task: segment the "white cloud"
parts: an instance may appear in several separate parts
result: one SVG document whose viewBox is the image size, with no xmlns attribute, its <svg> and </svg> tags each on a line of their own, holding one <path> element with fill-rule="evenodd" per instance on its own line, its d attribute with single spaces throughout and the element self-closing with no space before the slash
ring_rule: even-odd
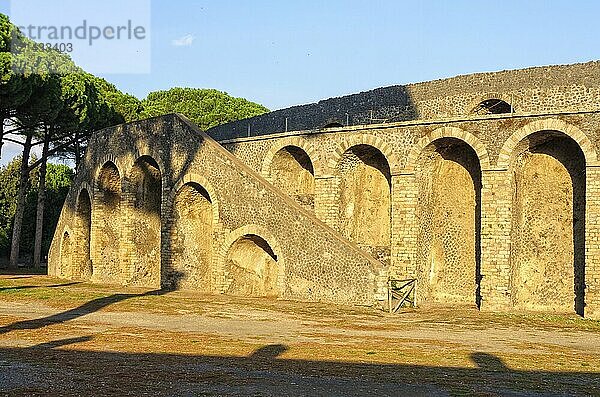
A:
<svg viewBox="0 0 600 397">
<path fill-rule="evenodd" d="M 0 166 L 3 166 L 7 164 L 11 161 L 16 157 L 22 154 L 22 150 L 23 150 L 22 146 L 15 144 L 11 142 L 4 142 L 3 146 L 2 146 L 0 162 Z M 37 158 L 41 157 L 41 152 L 40 145 L 36 145 L 32 150 L 32 154 L 36 154 Z M 15 138 L 12 135 L 11 138 Z"/>
<path fill-rule="evenodd" d="M 178 47 L 184 47 L 191 46 L 195 38 L 192 34 L 187 34 L 179 38 L 172 40 L 172 45 Z"/>
</svg>

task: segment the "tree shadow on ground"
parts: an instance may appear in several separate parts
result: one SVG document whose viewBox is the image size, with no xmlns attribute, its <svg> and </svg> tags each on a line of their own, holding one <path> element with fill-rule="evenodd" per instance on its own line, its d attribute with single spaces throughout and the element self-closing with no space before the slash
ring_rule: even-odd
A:
<svg viewBox="0 0 600 397">
<path fill-rule="evenodd" d="M 34 285 L 18 286 L 0 287 L 0 292 L 10 290 L 21 290 L 25 289 L 46 288 L 53 288 L 66 287 L 76 285 L 82 283 L 80 282 L 71 282 L 62 284 L 44 285 Z"/>
<path fill-rule="evenodd" d="M 108 296 L 95 299 L 85 303 L 77 307 L 60 313 L 37 319 L 19 321 L 0 328 L 0 335 L 13 331 L 20 330 L 30 330 L 43 328 L 49 326 L 63 323 L 98 311 L 111 305 L 132 298 L 156 295 L 163 295 L 171 290 L 162 289 L 160 290 L 154 290 L 138 294 L 115 294 Z"/>
<path fill-rule="evenodd" d="M 142 297 L 163 295 L 179 287 L 179 284 L 184 274 L 180 272 L 174 272 L 174 283 L 172 288 L 164 288 L 145 292 L 140 294 L 128 293 L 113 294 L 109 296 L 94 299 L 75 308 L 67 310 L 63 312 L 37 319 L 20 321 L 1 327 L 0 328 L 0 335 L 13 331 L 20 330 L 30 330 L 43 328 L 49 326 L 63 323 L 98 311 L 116 303 L 129 299 Z M 70 282 L 68 283 L 46 286 L 23 286 L 0 288 L 0 292 L 4 289 L 18 289 L 48 287 L 49 288 L 60 287 L 64 287 L 81 283 L 82 282 Z"/>
<path fill-rule="evenodd" d="M 28 348 L 0 348 L 5 383 L 0 382 L 0 392 L 57 395 L 150 395 L 165 396 L 169 395 L 288 396 L 377 396 L 422 395 L 427 396 L 472 395 L 492 396 L 593 395 L 600 389 L 600 373 L 576 372 L 524 371 L 510 369 L 497 356 L 477 351 L 470 356 L 474 367 L 440 367 L 406 364 L 355 363 L 281 358 L 288 349 L 286 345 L 265 345 L 247 357 L 187 355 L 151 353 L 129 353 L 70 350 L 64 348 L 70 344 L 90 341 L 91 337 L 86 336 L 44 343 Z M 29 380 L 20 373 L 31 367 L 36 367 L 35 377 Z"/>
<path fill-rule="evenodd" d="M 45 268 L 34 269 L 30 267 L 20 267 L 16 269 L 0 266 L 0 275 L 17 276 L 31 276 L 33 275 L 38 276 L 42 275 L 47 275 L 47 269 Z"/>
</svg>

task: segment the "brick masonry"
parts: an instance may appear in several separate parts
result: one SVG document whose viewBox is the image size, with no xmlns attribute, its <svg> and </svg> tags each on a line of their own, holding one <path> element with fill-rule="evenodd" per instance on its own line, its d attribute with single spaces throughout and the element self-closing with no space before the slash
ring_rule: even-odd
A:
<svg viewBox="0 0 600 397">
<path fill-rule="evenodd" d="M 207 292 L 219 293 L 226 289 L 230 283 L 226 270 L 231 247 L 238 239 L 249 236 L 257 236 L 267 242 L 278 265 L 278 296 L 286 299 L 319 300 L 372 305 L 376 290 L 375 278 L 384 270 L 382 265 L 275 188 L 219 145 L 180 116 L 171 115 L 100 131 L 93 139 L 73 188 L 67 198 L 50 251 L 49 274 L 72 278 L 87 264 L 66 252 L 62 252 L 62 241 L 66 238 L 72 241 L 76 228 L 76 202 L 83 185 L 98 178 L 100 171 L 107 162 L 115 165 L 122 180 L 119 210 L 106 215 L 101 206 L 102 195 L 97 187 L 92 188 L 90 194 L 93 207 L 91 234 L 93 280 L 98 282 L 131 284 L 131 280 L 137 280 L 136 284 L 155 288 L 177 286 L 177 277 L 187 277 L 173 271 L 170 267 L 172 256 L 178 255 L 173 242 L 173 199 L 187 182 L 197 184 L 207 191 L 215 212 L 210 239 L 212 243 L 210 271 L 211 286 Z M 158 164 L 162 177 L 160 262 L 150 263 L 146 267 L 161 272 L 160 280 L 133 274 L 136 253 L 152 247 L 146 245 L 147 235 L 139 235 L 140 230 L 129 227 L 118 228 L 117 247 L 108 256 L 119 259 L 115 267 L 107 267 L 98 243 L 105 233 L 103 217 L 120 218 L 119 225 L 132 225 L 134 192 L 128 191 L 131 172 L 139 158 L 152 158 Z M 83 250 L 84 240 L 70 243 L 74 252 Z M 255 266 L 262 265 L 259 259 Z"/>
<path fill-rule="evenodd" d="M 419 168 L 425 153 L 453 140 L 464 142 L 473 149 L 481 168 L 479 297 L 482 310 L 514 310 L 512 276 L 515 270 L 512 237 L 515 192 L 513 164 L 516 153 L 535 149 L 539 141 L 550 146 L 557 135 L 571 139 L 580 147 L 586 171 L 585 188 L 585 274 L 585 317 L 600 318 L 600 163 L 597 157 L 600 140 L 600 96 L 597 78 L 600 64 L 594 63 L 465 76 L 439 81 L 411 85 L 401 89 L 374 92 L 384 95 L 410 94 L 413 110 L 407 111 L 410 117 L 388 117 L 386 123 L 366 123 L 352 126 L 318 129 L 319 123 L 336 120 L 327 111 L 329 104 L 336 104 L 336 112 L 341 114 L 345 100 L 336 99 L 223 126 L 209 132 L 227 151 L 176 116 L 167 116 L 99 132 L 90 143 L 85 163 L 66 202 L 50 252 L 50 273 L 70 277 L 80 273 L 66 268 L 82 266 L 83 259 L 61 254 L 65 232 L 71 237 L 85 235 L 77 230 L 75 205 L 81 186 L 91 186 L 92 214 L 91 244 L 93 248 L 101 212 L 96 184 L 98 170 L 109 160 L 115 163 L 123 179 L 123 189 L 127 190 L 128 171 L 140 156 L 149 155 L 160 164 L 163 187 L 161 264 L 162 284 L 167 283 L 170 258 L 175 254 L 169 248 L 170 198 L 191 174 L 208 191 L 217 210 L 213 224 L 212 292 L 222 292 L 227 284 L 226 265 L 229 249 L 241 236 L 255 234 L 267 241 L 282 264 L 278 281 L 282 298 L 321 300 L 345 303 L 369 304 L 382 297 L 382 276 L 411 277 L 422 273 L 427 265 L 417 258 L 420 225 Z M 355 146 L 370 146 L 381 152 L 387 161 L 391 175 L 391 262 L 388 267 L 376 261 L 336 231 L 340 217 L 340 158 Z M 299 147 L 308 155 L 314 167 L 314 213 L 307 211 L 270 184 L 270 165 L 280 150 L 287 146 Z M 120 256 L 125 276 L 112 277 L 95 274 L 91 278 L 106 282 L 125 282 L 131 267 L 132 238 L 126 230 L 120 244 Z M 470 112 L 481 101 L 491 97 L 511 101 L 515 113 L 494 115 L 478 115 Z M 298 119 L 309 119 L 315 109 L 320 109 L 320 116 L 299 124 L 281 125 L 260 120 L 274 120 L 282 114 Z M 238 132 L 242 124 L 253 122 L 255 131 L 248 137 Z M 129 192 L 123 191 L 124 218 L 130 213 Z M 377 95 L 369 94 L 364 101 L 370 106 L 378 106 Z M 381 112 L 391 111 L 392 98 L 379 98 L 384 102 Z M 102 262 L 97 252 L 91 252 L 92 265 Z M 428 303 L 425 296 L 419 299 L 424 306 Z M 363 96 L 352 96 L 355 104 Z M 420 275 L 419 283 L 430 282 Z M 395 98 L 406 107 L 405 99 Z M 573 301 L 573 295 L 560 298 Z M 550 302 L 544 309 L 554 310 Z"/>
</svg>

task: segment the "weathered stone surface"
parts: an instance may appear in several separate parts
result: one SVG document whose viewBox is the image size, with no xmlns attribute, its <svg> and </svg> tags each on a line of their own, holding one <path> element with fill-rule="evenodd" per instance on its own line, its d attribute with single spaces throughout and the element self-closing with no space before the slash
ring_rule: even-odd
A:
<svg viewBox="0 0 600 397">
<path fill-rule="evenodd" d="M 579 64 L 536 67 L 525 69 L 473 74 L 420 83 L 385 87 L 346 96 L 324 100 L 317 103 L 295 106 L 210 129 L 208 134 L 218 140 L 233 139 L 290 131 L 307 130 L 317 133 L 326 126 L 353 126 L 390 122 L 462 117 L 476 113 L 479 104 L 485 100 L 498 99 L 510 104 L 517 113 L 551 113 L 557 110 L 581 111 L 597 109 L 600 99 L 600 88 L 597 83 L 600 72 L 600 61 Z"/>
<path fill-rule="evenodd" d="M 171 115 L 100 131 L 92 139 L 83 164 L 63 209 L 50 254 L 49 273 L 74 278 L 82 276 L 66 269 L 73 267 L 73 231 L 80 229 L 76 220 L 76 199 L 82 190 L 89 194 L 93 203 L 91 237 L 92 280 L 100 282 L 199 289 L 204 291 L 365 304 L 374 304 L 376 276 L 385 271 L 384 266 L 320 221 L 179 115 Z"/>
<path fill-rule="evenodd" d="M 474 151 L 467 144 L 457 139 L 447 138 L 438 140 L 423 150 L 418 166 L 419 202 L 417 208 L 417 216 L 420 221 L 417 259 L 417 263 L 421 265 L 417 270 L 417 277 L 423 281 L 420 285 L 420 295 L 424 301 L 450 303 L 474 303 L 478 301 L 477 285 L 480 275 L 479 251 L 480 247 L 479 223 L 480 219 L 480 199 L 481 173 L 478 159 Z"/>
<path fill-rule="evenodd" d="M 387 276 L 418 279 L 418 303 L 470 303 L 487 310 L 518 310 L 571 311 L 600 318 L 600 163 L 597 156 L 600 143 L 600 63 L 594 63 L 471 75 L 334 99 L 225 125 L 210 131 L 221 146 L 173 115 L 101 131 L 92 139 L 83 167 L 65 205 L 51 249 L 50 273 L 72 278 L 91 276 L 96 281 L 154 284 L 151 270 L 141 263 L 158 261 L 140 250 L 158 229 L 151 216 L 143 216 L 137 209 L 160 215 L 160 262 L 160 284 L 218 292 L 364 304 L 386 297 L 381 289 Z M 133 165 L 145 155 L 155 160 L 161 183 L 160 211 L 136 204 L 140 197 L 152 198 L 150 186 L 158 186 L 156 170 L 152 182 L 140 183 Z M 322 122 L 337 122 L 333 116 L 374 106 L 374 118 L 390 110 L 388 122 L 376 124 L 361 118 L 363 124 L 316 131 Z M 473 109 L 490 99 L 500 99 L 512 105 L 511 113 L 487 115 Z M 410 117 L 402 116 L 406 100 L 395 95 L 411 95 Z M 84 195 L 91 201 L 91 231 L 86 232 L 89 224 Z M 238 133 L 248 122 L 254 125 L 251 136 Z M 288 132 L 279 120 L 283 114 L 288 116 Z M 88 240 L 91 248 L 88 260 L 85 247 Z M 124 225 L 143 223 L 136 230 Z"/>
</svg>

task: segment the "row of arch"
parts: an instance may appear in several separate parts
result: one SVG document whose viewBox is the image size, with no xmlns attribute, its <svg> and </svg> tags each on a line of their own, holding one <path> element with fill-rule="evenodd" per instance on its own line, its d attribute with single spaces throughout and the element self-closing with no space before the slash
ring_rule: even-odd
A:
<svg viewBox="0 0 600 397">
<path fill-rule="evenodd" d="M 273 163 L 282 150 L 290 148 L 297 151 L 296 156 L 300 156 L 305 158 L 304 162 L 316 178 L 327 177 L 337 170 L 344 153 L 353 146 L 362 145 L 371 146 L 383 154 L 393 175 L 405 174 L 414 172 L 419 157 L 424 148 L 436 140 L 442 138 L 455 138 L 465 141 L 475 152 L 480 162 L 482 169 L 508 169 L 513 154 L 518 144 L 528 136 L 538 131 L 560 131 L 579 144 L 588 165 L 597 165 L 598 161 L 594 145 L 584 132 L 575 126 L 558 119 L 543 119 L 528 123 L 516 131 L 503 142 L 496 164 L 493 164 L 484 143 L 471 133 L 456 127 L 441 127 L 433 131 L 417 141 L 412 147 L 408 154 L 404 164 L 394 151 L 391 144 L 376 135 L 368 134 L 358 134 L 347 137 L 331 150 L 331 156 L 325 161 L 318 157 L 316 148 L 306 139 L 299 137 L 291 137 L 279 139 L 267 152 L 262 163 L 261 175 L 272 182 L 271 171 Z"/>
<path fill-rule="evenodd" d="M 219 227 L 218 204 L 214 190 L 200 177 L 178 183 L 164 205 L 161 167 L 151 156 L 140 156 L 124 179 L 114 161 L 108 161 L 99 169 L 93 188 L 83 187 L 78 196 L 73 230 L 65 230 L 61 245 L 62 270 L 69 276 L 144 285 L 155 285 L 161 282 L 177 287 L 224 291 L 244 295 L 278 295 L 283 287 L 282 259 L 266 234 L 248 231 L 229 242 L 225 253 L 215 251 L 212 237 Z M 512 304 L 529 309 L 572 308 L 582 315 L 585 299 L 585 168 L 597 160 L 591 143 L 580 131 L 557 120 L 528 124 L 507 140 L 499 156 L 498 166 L 506 167 L 510 178 L 512 197 L 510 279 Z M 490 161 L 484 146 L 473 136 L 455 128 L 444 127 L 416 142 L 402 171 L 413 175 L 418 189 L 416 214 L 418 225 L 416 268 L 422 294 L 431 302 L 480 302 L 481 262 L 482 170 L 490 169 Z M 373 136 L 358 136 L 345 140 L 328 167 L 335 166 L 335 227 L 344 235 L 385 262 L 389 261 L 392 236 L 392 176 L 399 173 L 399 163 L 385 143 Z M 264 159 L 263 173 L 272 183 L 310 209 L 315 208 L 315 170 L 323 166 L 312 163 L 314 152 L 299 139 L 285 142 Z M 166 207 L 170 217 L 161 216 Z"/>
<path fill-rule="evenodd" d="M 594 164 L 596 159 L 592 144 L 581 131 L 558 120 L 529 123 L 509 138 L 500 152 L 498 166 L 507 170 L 511 194 L 510 247 L 510 293 L 513 306 L 525 309 L 573 311 L 583 315 L 585 303 L 585 229 L 586 165 Z M 444 127 L 419 140 L 412 149 L 402 173 L 413 174 L 417 190 L 416 216 L 418 224 L 415 274 L 420 281 L 421 294 L 429 302 L 481 304 L 481 278 L 482 170 L 491 170 L 490 160 L 484 145 L 472 135 L 456 128 Z M 372 136 L 356 136 L 342 144 L 328 164 L 335 177 L 334 217 L 326 220 L 345 236 L 388 264 L 392 238 L 392 163 L 399 164 L 387 144 Z M 316 179 L 312 148 L 298 137 L 279 142 L 267 155 L 261 172 L 275 185 L 309 209 L 314 208 Z"/>
<path fill-rule="evenodd" d="M 232 231 L 220 249 L 215 249 L 215 237 L 222 231 L 219 222 L 219 204 L 215 191 L 205 179 L 198 175 L 190 174 L 177 184 L 167 198 L 163 200 L 162 178 L 159 164 L 150 156 L 141 156 L 134 164 L 128 176 L 123 179 L 114 161 L 106 161 L 99 170 L 93 188 L 82 186 L 77 197 L 74 221 L 63 233 L 60 249 L 61 275 L 71 278 L 154 287 L 192 289 L 208 292 L 216 291 L 245 296 L 279 296 L 284 286 L 284 265 L 277 242 L 268 232 L 257 226 L 251 225 Z M 163 216 L 162 211 L 168 211 L 170 216 Z"/>
</svg>

